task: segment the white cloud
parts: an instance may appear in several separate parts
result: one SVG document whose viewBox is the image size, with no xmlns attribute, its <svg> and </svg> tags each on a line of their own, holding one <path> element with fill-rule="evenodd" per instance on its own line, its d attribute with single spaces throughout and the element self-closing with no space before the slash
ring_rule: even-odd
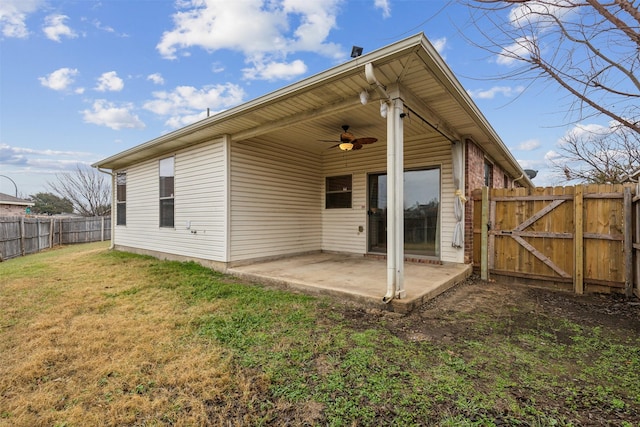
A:
<svg viewBox="0 0 640 427">
<path fill-rule="evenodd" d="M 146 126 L 136 115 L 132 113 L 133 105 L 128 103 L 117 106 L 113 103 L 103 99 L 99 99 L 94 101 L 91 109 L 81 111 L 85 122 L 108 127 L 115 130 L 126 129 L 141 129 Z"/>
<path fill-rule="evenodd" d="M 528 160 L 519 159 L 518 162 L 523 169 L 530 169 L 537 170 L 544 169 L 547 165 L 547 163 L 545 159 Z"/>
<path fill-rule="evenodd" d="M 110 26 L 102 23 L 102 22 L 96 19 L 90 20 L 84 17 L 79 19 L 82 21 L 89 24 L 93 26 L 97 29 L 104 32 L 112 34 L 118 37 L 126 38 L 130 36 L 125 33 L 119 33 L 117 30 Z"/>
<path fill-rule="evenodd" d="M 78 75 L 79 71 L 77 69 L 65 68 L 61 68 L 51 73 L 45 77 L 40 77 L 39 80 L 42 85 L 53 90 L 62 91 L 68 89 L 70 85 L 72 85 L 74 81 L 74 77 Z"/>
<path fill-rule="evenodd" d="M 522 93 L 524 90 L 524 86 L 508 87 L 510 86 L 495 86 L 487 90 L 480 89 L 478 90 L 467 90 L 470 96 L 475 99 L 491 99 L 495 98 L 499 94 L 500 94 L 506 97 L 510 97 Z"/>
<path fill-rule="evenodd" d="M 17 164 L 24 163 L 25 158 L 30 155 L 57 157 L 61 156 L 76 157 L 87 156 L 91 154 L 87 152 L 67 151 L 55 150 L 48 149 L 40 150 L 28 148 L 9 146 L 8 144 L 0 143 L 0 162 L 3 163 Z"/>
<path fill-rule="evenodd" d="M 563 156 L 555 150 L 550 150 L 545 153 L 544 159 L 547 161 L 551 162 Z"/>
<path fill-rule="evenodd" d="M 303 61 L 299 60 L 296 60 L 290 63 L 282 62 L 256 63 L 253 68 L 247 68 L 243 69 L 243 74 L 244 78 L 252 80 L 267 80 L 272 81 L 280 79 L 289 80 L 307 72 L 307 67 Z"/>
<path fill-rule="evenodd" d="M 529 35 L 517 39 L 510 45 L 503 47 L 495 61 L 500 65 L 511 66 L 519 62 L 518 58 L 528 59 L 532 52 L 535 52 L 536 44 L 540 48 L 539 38 L 557 27 L 559 23 L 565 23 L 573 19 L 579 12 L 580 7 L 570 0 L 530 0 L 518 4 L 511 8 L 508 18 L 509 23 L 518 33 Z"/>
<path fill-rule="evenodd" d="M 110 71 L 102 74 L 98 79 L 98 84 L 94 89 L 101 92 L 112 91 L 120 91 L 124 88 L 124 83 L 122 79 L 118 77 L 116 71 Z"/>
<path fill-rule="evenodd" d="M 155 84 L 160 85 L 164 85 L 165 82 L 164 79 L 160 73 L 154 73 L 147 76 L 147 79 Z"/>
<path fill-rule="evenodd" d="M 66 169 L 79 163 L 79 159 L 92 157 L 92 154 L 87 152 L 50 150 L 51 149 L 39 150 L 28 148 L 11 146 L 0 142 L 0 164 L 7 165 L 25 171 L 36 169 L 42 171 L 49 171 L 54 172 Z"/>
<path fill-rule="evenodd" d="M 495 62 L 500 65 L 511 66 L 519 62 L 519 58 L 523 58 L 528 59 L 535 46 L 535 39 L 523 37 L 517 39 L 513 44 L 503 47 Z"/>
<path fill-rule="evenodd" d="M 447 40 L 446 36 L 441 38 L 430 40 L 430 41 L 438 53 L 442 56 L 446 46 Z"/>
<path fill-rule="evenodd" d="M 92 22 L 92 23 L 97 29 L 110 33 L 115 33 L 115 29 L 113 27 L 106 25 L 102 24 L 102 22 L 98 20 L 94 19 Z"/>
<path fill-rule="evenodd" d="M 11 38 L 28 38 L 29 32 L 26 23 L 27 16 L 36 11 L 44 4 L 44 0 L 4 0 L 0 2 L 0 31 L 3 36 Z"/>
<path fill-rule="evenodd" d="M 211 71 L 214 73 L 219 73 L 225 71 L 224 64 L 223 64 L 219 62 L 215 62 L 212 64 Z"/>
<path fill-rule="evenodd" d="M 567 0 L 541 1 L 532 0 L 525 3 L 514 6 L 510 11 L 509 18 L 511 25 L 517 28 L 522 28 L 533 27 L 539 31 L 545 31 L 557 25 L 558 21 L 562 22 L 567 20 L 577 13 L 575 3 Z"/>
<path fill-rule="evenodd" d="M 155 99 L 146 102 L 142 107 L 160 116 L 169 116 L 166 124 L 173 128 L 192 123 L 200 118 L 205 118 L 207 107 L 214 114 L 242 102 L 246 94 L 240 86 L 229 83 L 202 87 L 201 90 L 191 86 L 178 86 L 172 92 L 162 91 L 152 93 Z"/>
<path fill-rule="evenodd" d="M 261 52 L 285 49 L 285 41 L 280 32 L 286 28 L 286 17 L 281 9 L 263 7 L 262 0 L 251 0 L 227 2 L 202 1 L 193 0 L 181 2 L 185 10 L 173 14 L 174 30 L 164 32 L 157 48 L 164 58 L 174 59 L 178 50 L 196 46 L 211 51 L 222 49 L 230 49 L 245 52 Z"/>
<path fill-rule="evenodd" d="M 208 116 L 206 111 L 202 111 L 198 113 L 179 116 L 172 116 L 164 123 L 171 128 L 179 128 L 196 122 L 204 119 Z"/>
<path fill-rule="evenodd" d="M 65 15 L 58 14 L 54 15 L 50 15 L 45 18 L 45 25 L 42 30 L 49 39 L 57 42 L 61 42 L 61 36 L 64 36 L 68 38 L 76 38 L 77 34 L 68 26 L 64 23 L 69 17 Z"/>
<path fill-rule="evenodd" d="M 333 58 L 339 58 L 343 53 L 340 46 L 326 41 L 330 31 L 336 27 L 339 0 L 240 0 L 232 2 L 220 2 L 212 0 L 190 0 L 179 3 L 184 8 L 173 16 L 174 28 L 163 33 L 161 40 L 156 47 L 162 56 L 169 59 L 175 59 L 178 54 L 189 55 L 185 50 L 191 47 L 197 47 L 210 51 L 228 49 L 242 52 L 250 64 L 285 62 L 286 55 L 300 51 L 311 51 Z"/>
<path fill-rule="evenodd" d="M 377 8 L 382 10 L 383 18 L 387 18 L 391 16 L 391 8 L 388 0 L 374 0 L 374 6 Z"/>
<path fill-rule="evenodd" d="M 571 138 L 575 140 L 578 140 L 591 135 L 606 135 L 612 132 L 613 127 L 609 127 L 596 124 L 577 124 L 572 128 L 567 131 L 563 137 L 558 140 L 558 144 L 562 145 L 562 144 L 566 143 L 566 138 Z"/>
<path fill-rule="evenodd" d="M 525 151 L 532 151 L 538 149 L 541 145 L 540 141 L 536 139 L 530 139 L 525 141 L 524 141 L 517 145 L 516 149 L 518 150 Z"/>
</svg>

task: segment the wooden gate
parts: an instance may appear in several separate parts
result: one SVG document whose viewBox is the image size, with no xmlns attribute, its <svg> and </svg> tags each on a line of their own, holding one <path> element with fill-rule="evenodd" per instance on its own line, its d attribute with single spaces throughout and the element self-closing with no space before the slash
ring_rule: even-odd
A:
<svg viewBox="0 0 640 427">
<path fill-rule="evenodd" d="M 639 265 L 640 240 L 637 224 L 640 201 L 632 196 L 636 189 L 631 186 L 615 185 L 588 185 L 572 187 L 537 188 L 528 192 L 526 188 L 508 189 L 485 189 L 474 193 L 474 263 L 480 270 L 482 278 L 572 290 L 577 293 L 592 292 L 623 292 L 630 296 L 640 280 L 633 275 L 635 250 L 635 266 Z M 633 246 L 633 203 L 635 203 L 636 244 Z"/>
</svg>

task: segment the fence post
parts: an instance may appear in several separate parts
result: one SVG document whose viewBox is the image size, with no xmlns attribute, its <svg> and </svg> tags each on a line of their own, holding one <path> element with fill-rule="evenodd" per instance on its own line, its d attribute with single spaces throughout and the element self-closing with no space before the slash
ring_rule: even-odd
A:
<svg viewBox="0 0 640 427">
<path fill-rule="evenodd" d="M 104 241 L 105 223 L 105 218 L 103 215 L 101 218 L 101 241 Z"/>
<path fill-rule="evenodd" d="M 574 292 L 578 294 L 584 294 L 584 226 L 583 222 L 584 196 L 584 186 L 576 184 L 574 194 L 574 273 L 573 277 L 574 283 Z"/>
<path fill-rule="evenodd" d="M 485 186 L 482 189 L 481 222 L 481 280 L 488 280 L 489 276 L 488 271 L 488 236 L 489 204 L 489 188 Z"/>
<path fill-rule="evenodd" d="M 635 206 L 635 222 L 634 226 L 635 234 L 633 245 L 634 250 L 635 254 L 635 291 L 637 296 L 640 297 L 640 183 L 637 183 L 635 190 L 635 195 L 632 202 Z"/>
<path fill-rule="evenodd" d="M 21 256 L 25 256 L 25 232 L 24 217 L 20 217 L 20 246 Z"/>
<path fill-rule="evenodd" d="M 624 189 L 624 242 L 625 264 L 625 297 L 630 298 L 633 294 L 633 247 L 632 224 L 632 201 L 631 188 L 627 186 Z"/>
</svg>

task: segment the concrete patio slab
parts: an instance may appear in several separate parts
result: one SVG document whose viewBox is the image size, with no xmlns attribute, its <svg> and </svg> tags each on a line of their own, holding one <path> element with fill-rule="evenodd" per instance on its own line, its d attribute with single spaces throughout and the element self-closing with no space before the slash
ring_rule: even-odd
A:
<svg viewBox="0 0 640 427">
<path fill-rule="evenodd" d="M 226 272 L 244 280 L 271 285 L 315 295 L 326 295 L 347 301 L 359 303 L 368 306 L 403 313 L 407 313 L 469 277 L 472 271 L 472 265 L 447 263 L 440 265 L 409 262 L 404 263 L 406 298 L 392 300 L 388 305 L 381 301 L 386 292 L 387 280 L 387 269 L 386 260 L 382 259 L 331 253 L 314 253 L 261 262 L 229 268 Z"/>
</svg>

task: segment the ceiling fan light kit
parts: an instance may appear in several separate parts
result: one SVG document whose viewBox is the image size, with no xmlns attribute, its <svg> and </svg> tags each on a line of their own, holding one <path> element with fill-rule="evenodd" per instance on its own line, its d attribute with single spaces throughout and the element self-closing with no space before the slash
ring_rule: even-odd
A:
<svg viewBox="0 0 640 427">
<path fill-rule="evenodd" d="M 370 137 L 356 138 L 352 133 L 348 132 L 349 125 L 342 125 L 343 132 L 340 136 L 340 142 L 330 148 L 338 148 L 343 151 L 347 151 L 358 150 L 364 147 L 362 145 L 371 144 L 377 141 L 377 138 Z M 333 142 L 329 140 L 324 140 L 322 141 Z"/>
</svg>

